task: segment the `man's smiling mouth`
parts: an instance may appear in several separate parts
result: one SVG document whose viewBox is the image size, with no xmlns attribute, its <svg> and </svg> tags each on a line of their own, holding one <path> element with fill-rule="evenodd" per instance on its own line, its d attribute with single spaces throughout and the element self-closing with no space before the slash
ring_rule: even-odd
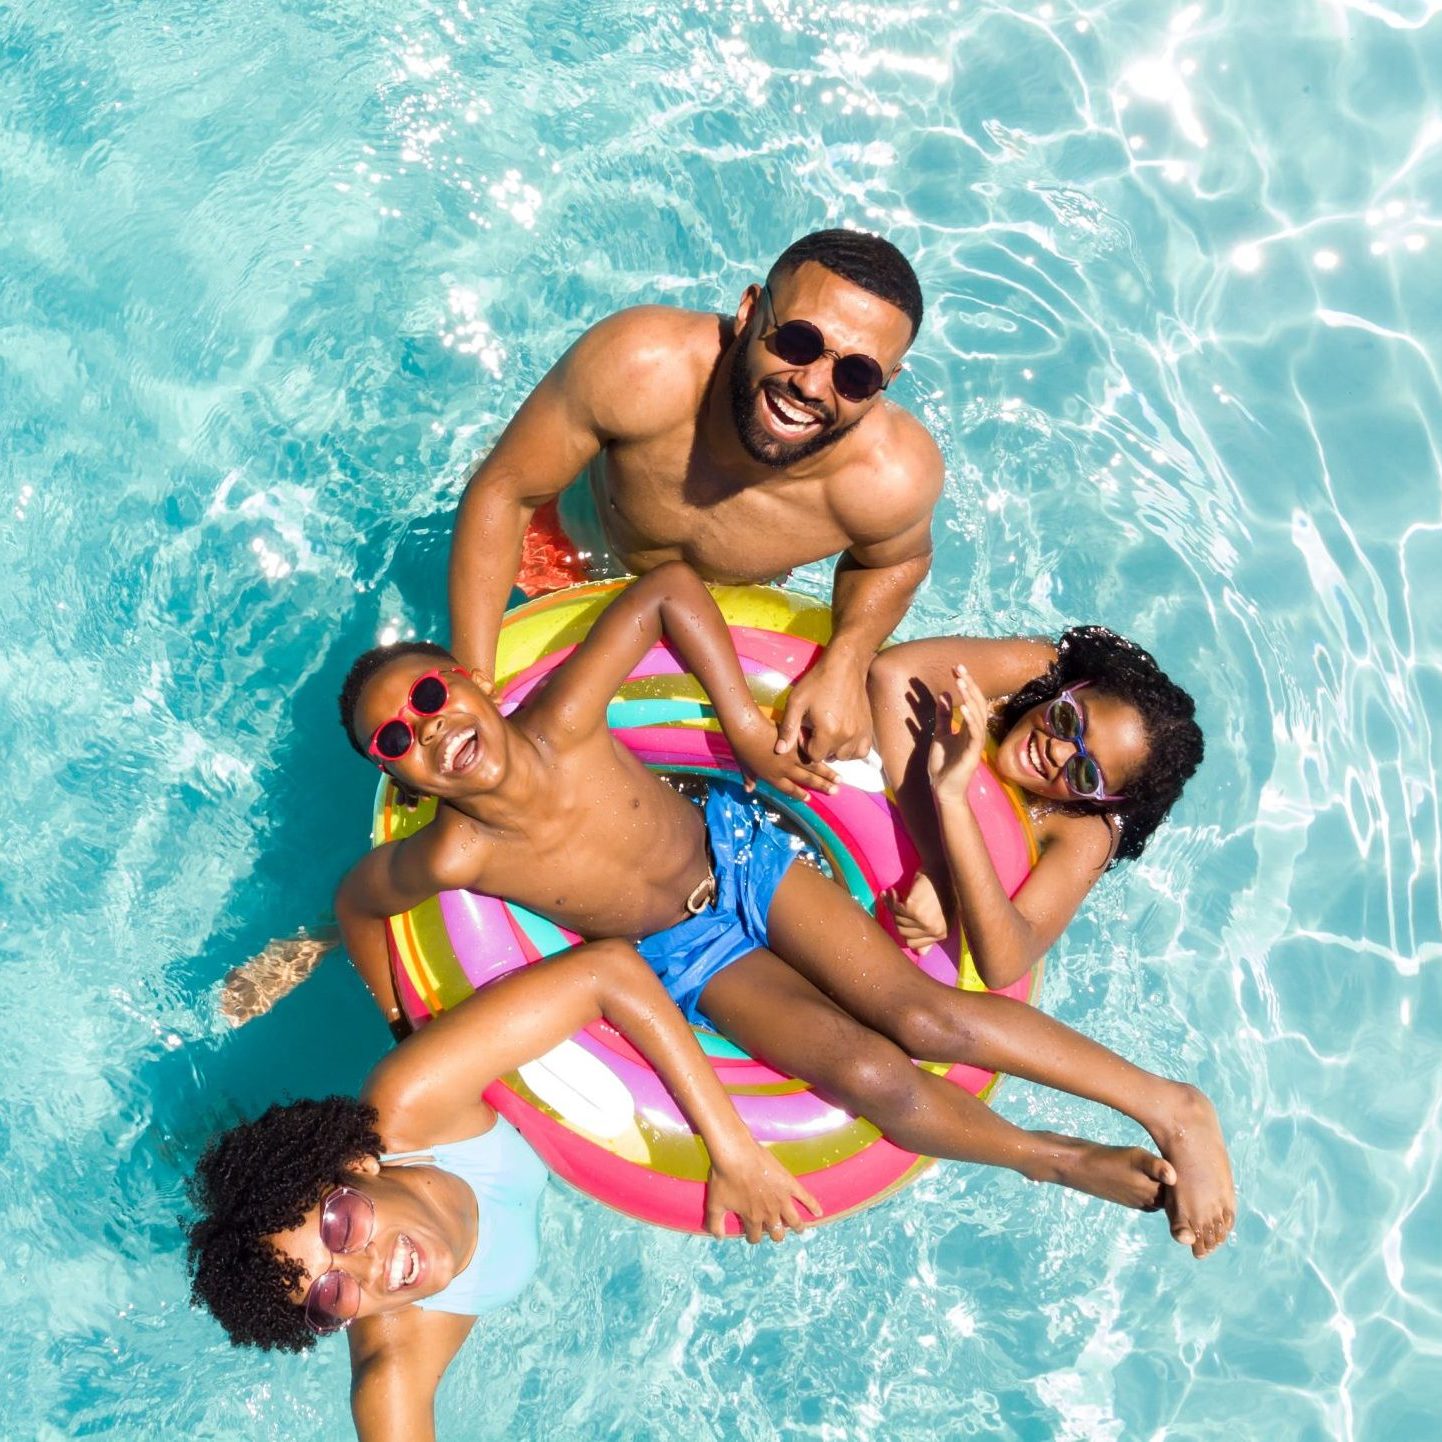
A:
<svg viewBox="0 0 1442 1442">
<path fill-rule="evenodd" d="M 768 418 L 775 429 L 789 438 L 796 438 L 821 428 L 825 421 L 813 412 L 769 386 L 762 386 L 762 397 Z"/>
</svg>

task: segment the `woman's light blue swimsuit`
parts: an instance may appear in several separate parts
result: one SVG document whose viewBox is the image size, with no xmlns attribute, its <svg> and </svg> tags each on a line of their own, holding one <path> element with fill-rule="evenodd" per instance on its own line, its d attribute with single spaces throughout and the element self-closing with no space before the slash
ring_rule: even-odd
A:
<svg viewBox="0 0 1442 1442">
<path fill-rule="evenodd" d="M 465 1268 L 440 1293 L 416 1303 L 420 1308 L 462 1315 L 479 1315 L 510 1304 L 524 1289 L 536 1270 L 538 1255 L 538 1203 L 549 1173 L 542 1162 L 512 1125 L 499 1115 L 492 1130 L 464 1141 L 439 1144 L 423 1151 L 382 1154 L 381 1162 L 390 1165 L 432 1165 L 465 1180 L 477 1198 L 478 1231 L 475 1249 Z"/>
</svg>

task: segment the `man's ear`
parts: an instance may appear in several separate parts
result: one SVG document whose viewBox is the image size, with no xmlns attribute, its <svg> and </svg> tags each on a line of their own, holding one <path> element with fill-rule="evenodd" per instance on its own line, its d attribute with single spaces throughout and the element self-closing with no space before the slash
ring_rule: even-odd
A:
<svg viewBox="0 0 1442 1442">
<path fill-rule="evenodd" d="M 379 1174 L 381 1164 L 378 1157 L 368 1154 L 347 1165 L 346 1170 L 359 1176 L 372 1177 Z"/>
<path fill-rule="evenodd" d="M 888 387 L 906 368 L 905 363 L 899 361 L 892 369 L 887 379 Z"/>
<path fill-rule="evenodd" d="M 485 694 L 493 697 L 496 687 L 495 679 L 478 668 L 470 668 L 466 673 L 469 679 Z"/>
<path fill-rule="evenodd" d="M 737 336 L 744 332 L 753 314 L 761 296 L 762 289 L 760 285 L 753 283 L 746 288 L 738 304 L 735 321 Z"/>
</svg>

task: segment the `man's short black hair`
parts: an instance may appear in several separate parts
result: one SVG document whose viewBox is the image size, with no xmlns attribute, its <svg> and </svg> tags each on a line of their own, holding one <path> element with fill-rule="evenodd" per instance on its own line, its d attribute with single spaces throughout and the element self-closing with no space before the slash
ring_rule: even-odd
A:
<svg viewBox="0 0 1442 1442">
<path fill-rule="evenodd" d="M 923 317 L 923 300 L 920 285 L 912 266 L 896 246 L 879 235 L 848 229 L 828 229 L 807 235 L 792 243 L 775 262 L 768 276 L 768 283 L 773 282 L 807 262 L 814 262 L 901 310 L 911 322 L 911 340 L 915 337 Z"/>
<path fill-rule="evenodd" d="M 411 655 L 418 655 L 454 663 L 454 657 L 442 646 L 428 641 L 398 641 L 369 649 L 354 662 L 345 679 L 339 697 L 340 720 L 348 740 L 357 753 L 368 760 L 372 759 L 354 732 L 354 718 L 359 696 L 367 682 L 380 670 L 392 661 Z"/>
<path fill-rule="evenodd" d="M 266 1238 L 299 1225 L 330 1188 L 351 1180 L 351 1166 L 382 1151 L 375 1109 L 353 1098 L 334 1096 L 271 1107 L 254 1121 L 240 1124 L 212 1140 L 199 1162 L 190 1189 L 200 1215 L 187 1229 L 193 1301 L 211 1311 L 235 1344 L 300 1352 L 313 1344 L 315 1336 L 291 1295 L 305 1271 L 296 1258 L 281 1258 Z"/>
</svg>

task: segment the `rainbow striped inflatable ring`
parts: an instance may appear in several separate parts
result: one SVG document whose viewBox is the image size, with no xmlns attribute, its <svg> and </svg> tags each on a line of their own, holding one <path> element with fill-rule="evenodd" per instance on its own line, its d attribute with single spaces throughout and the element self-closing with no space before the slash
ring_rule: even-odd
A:
<svg viewBox="0 0 1442 1442">
<path fill-rule="evenodd" d="M 633 1217 L 680 1230 L 701 1231 L 707 1162 L 703 1147 L 652 1070 L 620 1034 L 602 1021 L 488 1088 L 486 1098 L 522 1132 L 551 1169 L 574 1186 Z M 698 1038 L 747 1125 L 816 1194 L 830 1220 L 868 1205 L 904 1186 L 931 1163 L 891 1145 L 871 1126 L 820 1100 L 805 1084 L 767 1068 L 711 1032 L 697 1031 Z M 471 892 L 449 892 L 390 920 L 392 965 L 404 1009 L 418 1026 L 494 978 L 573 944 L 577 938 L 522 908 Z M 765 799 L 812 842 L 860 905 L 876 915 L 879 893 L 914 871 L 916 856 L 873 765 L 848 763 L 838 792 L 801 805 L 764 786 Z M 642 659 L 609 708 L 608 723 L 647 764 L 670 772 L 737 772 L 706 696 L 663 643 Z M 829 634 L 830 612 L 823 604 L 768 587 L 715 588 L 753 693 L 764 709 L 777 714 L 791 682 L 804 672 Z M 602 582 L 574 587 L 525 603 L 508 614 L 500 636 L 497 672 L 502 711 L 514 709 L 565 659 L 624 582 Z M 973 783 L 972 799 L 1003 885 L 1014 894 L 1035 861 L 1034 847 L 1016 800 L 983 765 Z M 434 801 L 408 811 L 385 781 L 378 794 L 373 836 L 376 845 L 412 833 L 433 816 Z M 983 989 L 967 957 L 958 965 L 955 938 L 914 959 L 927 972 L 948 984 Z M 929 1065 L 978 1096 L 987 1097 L 996 1078 L 972 1067 Z M 1005 992 L 1030 1001 L 1039 977 L 1033 972 Z"/>
</svg>

